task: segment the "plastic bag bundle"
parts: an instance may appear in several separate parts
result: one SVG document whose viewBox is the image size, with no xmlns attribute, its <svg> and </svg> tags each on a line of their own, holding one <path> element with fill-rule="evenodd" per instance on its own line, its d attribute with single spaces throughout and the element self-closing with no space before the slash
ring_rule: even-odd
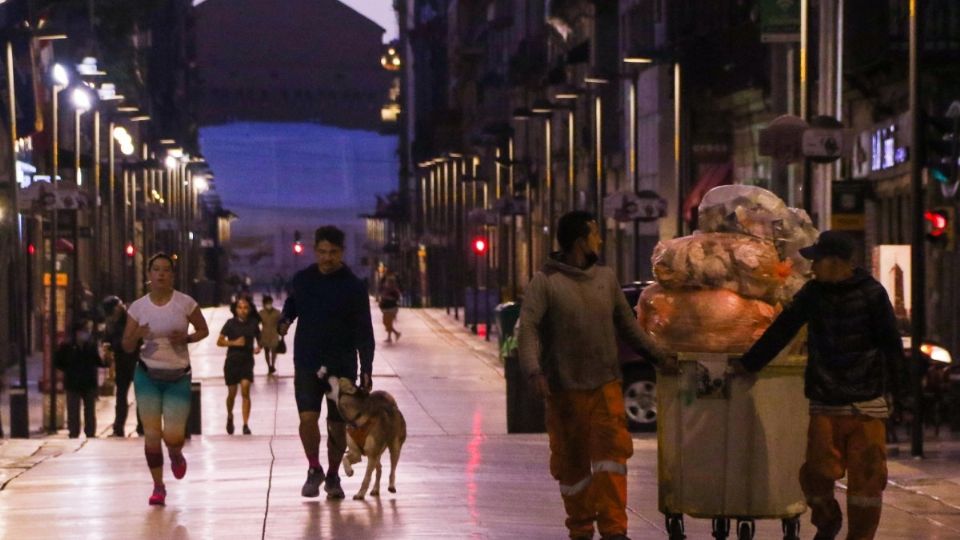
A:
<svg viewBox="0 0 960 540">
<path fill-rule="evenodd" d="M 763 301 L 745 298 L 727 289 L 695 290 L 669 290 L 659 285 L 652 285 L 642 292 L 638 305 L 638 317 L 641 327 L 662 347 L 668 350 L 690 352 L 720 352 L 738 354 L 746 352 L 772 322 L 780 310 Z"/>
<path fill-rule="evenodd" d="M 744 234 L 773 241 L 782 260 L 791 261 L 793 279 L 788 279 L 779 300 L 788 300 L 799 290 L 810 271 L 810 263 L 799 254 L 800 249 L 815 243 L 818 233 L 807 213 L 803 210 L 789 207 L 773 193 L 757 186 L 729 185 L 712 189 L 704 197 L 699 208 L 699 227 L 702 232 L 723 232 Z"/>
<path fill-rule="evenodd" d="M 772 304 L 780 302 L 783 295 L 783 288 L 793 269 L 789 261 L 780 261 L 773 242 L 741 234 L 725 233 L 704 233 L 675 239 L 659 243 L 655 249 L 652 258 L 654 276 L 659 284 L 668 289 L 692 288 L 697 289 L 724 288 L 746 297 L 760 299 Z"/>
</svg>

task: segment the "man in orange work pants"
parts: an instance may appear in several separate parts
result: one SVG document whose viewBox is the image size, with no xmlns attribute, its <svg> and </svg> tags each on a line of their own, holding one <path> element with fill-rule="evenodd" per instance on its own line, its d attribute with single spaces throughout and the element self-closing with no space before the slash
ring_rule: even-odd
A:
<svg viewBox="0 0 960 540">
<path fill-rule="evenodd" d="M 558 481 L 567 516 L 566 523 L 571 539 L 592 539 L 595 525 L 604 540 L 627 540 L 626 489 L 626 462 L 633 452 L 632 440 L 627 430 L 616 337 L 656 362 L 667 357 L 640 328 L 612 270 L 596 264 L 601 243 L 598 224 L 589 212 L 575 211 L 564 215 L 557 225 L 557 239 L 562 251 L 552 255 L 526 288 L 519 323 L 518 343 L 521 367 L 538 393 L 547 399 L 547 424 L 551 452 L 550 471 Z"/>
<path fill-rule="evenodd" d="M 882 284 L 852 262 L 854 247 L 852 240 L 842 232 L 824 230 L 813 245 L 801 249 L 800 254 L 811 260 L 814 278 L 805 285 L 740 361 L 742 368 L 750 372 L 757 372 L 773 359 L 804 325 L 808 326 L 808 361 L 805 373 L 805 394 L 810 401 L 806 460 L 800 471 L 800 483 L 812 512 L 811 521 L 817 528 L 816 540 L 835 540 L 842 527 L 842 513 L 834 494 L 835 481 L 848 476 L 847 510 L 849 522 L 847 540 L 872 540 L 878 528 L 882 507 L 882 494 L 887 478 L 885 436 L 885 419 L 890 415 L 886 395 L 902 393 L 908 378 L 904 365 L 903 348 L 897 329 L 896 317 L 888 295 Z"/>
<path fill-rule="evenodd" d="M 626 428 L 625 412 L 620 381 L 613 381 L 595 390 L 571 390 L 552 393 L 547 400 L 547 425 L 551 449 L 550 471 L 559 484 L 567 516 L 566 524 L 573 538 L 592 538 L 595 520 L 602 535 L 606 531 L 627 531 L 626 500 L 626 460 L 633 455 L 632 439 Z"/>
</svg>

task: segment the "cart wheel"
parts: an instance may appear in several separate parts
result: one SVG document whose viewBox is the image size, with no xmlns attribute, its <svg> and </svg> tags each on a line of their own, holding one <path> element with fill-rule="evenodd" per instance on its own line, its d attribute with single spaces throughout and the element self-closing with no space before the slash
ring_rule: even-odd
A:
<svg viewBox="0 0 960 540">
<path fill-rule="evenodd" d="M 793 517 L 795 518 L 784 519 L 782 520 L 783 532 L 783 540 L 800 540 L 800 517 Z"/>
<path fill-rule="evenodd" d="M 737 525 L 737 540 L 753 540 L 755 532 L 755 524 L 753 520 L 738 520 Z"/>
<path fill-rule="evenodd" d="M 683 540 L 686 538 L 684 528 L 684 520 L 682 514 L 668 514 L 665 516 L 666 520 L 666 528 L 669 540 Z"/>
<path fill-rule="evenodd" d="M 730 532 L 730 520 L 727 518 L 719 518 L 713 518 L 712 523 L 712 536 L 717 540 L 725 540 L 728 536 Z"/>
</svg>

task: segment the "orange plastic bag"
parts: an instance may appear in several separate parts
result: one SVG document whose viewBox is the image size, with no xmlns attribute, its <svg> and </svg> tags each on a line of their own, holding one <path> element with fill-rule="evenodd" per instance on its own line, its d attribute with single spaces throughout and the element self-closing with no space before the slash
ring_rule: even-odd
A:
<svg viewBox="0 0 960 540">
<path fill-rule="evenodd" d="M 690 236 L 682 237 L 658 243 L 652 256 L 653 272 L 657 282 L 667 289 L 681 289 L 685 288 L 704 289 L 724 288 L 746 297 L 760 299 L 772 304 L 778 303 L 784 299 L 783 285 L 791 273 L 791 262 L 780 261 L 776 248 L 772 241 L 735 233 L 697 233 Z"/>
<path fill-rule="evenodd" d="M 741 354 L 747 351 L 773 321 L 779 312 L 779 308 L 759 300 L 745 298 L 729 290 L 724 289 L 702 290 L 668 290 L 659 285 L 652 285 L 642 292 L 638 305 L 638 318 L 641 326 L 663 348 L 677 352 L 701 352 Z"/>
</svg>

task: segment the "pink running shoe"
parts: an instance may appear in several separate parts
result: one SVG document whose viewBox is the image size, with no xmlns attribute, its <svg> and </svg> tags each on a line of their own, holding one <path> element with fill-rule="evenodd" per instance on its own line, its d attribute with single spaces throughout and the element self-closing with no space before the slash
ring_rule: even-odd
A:
<svg viewBox="0 0 960 540">
<path fill-rule="evenodd" d="M 149 498 L 149 505 L 165 506 L 165 499 L 166 493 L 165 486 L 161 485 L 155 485 L 152 495 Z"/>
<path fill-rule="evenodd" d="M 171 470 L 173 474 L 176 479 L 181 479 L 185 476 L 187 469 L 187 463 L 184 456 L 181 454 L 176 455 L 171 455 L 170 458 Z"/>
</svg>

